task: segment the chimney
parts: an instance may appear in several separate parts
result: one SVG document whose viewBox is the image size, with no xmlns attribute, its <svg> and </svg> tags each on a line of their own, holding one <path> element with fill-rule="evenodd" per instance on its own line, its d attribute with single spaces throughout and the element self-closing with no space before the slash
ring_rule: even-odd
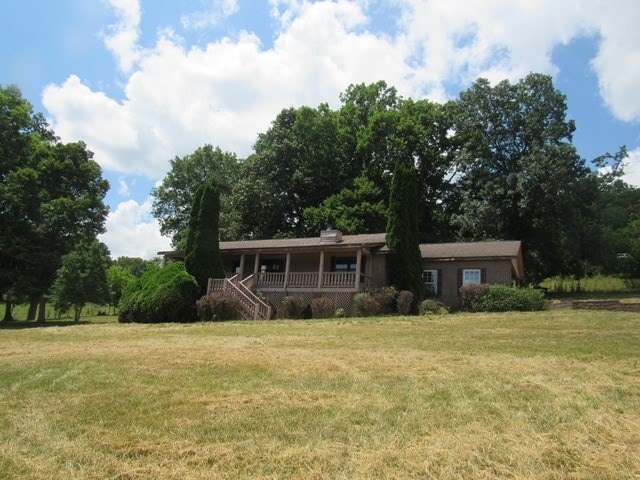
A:
<svg viewBox="0 0 640 480">
<path fill-rule="evenodd" d="M 336 244 L 342 242 L 342 232 L 338 230 L 331 227 L 329 227 L 325 230 L 320 230 L 320 244 Z"/>
</svg>

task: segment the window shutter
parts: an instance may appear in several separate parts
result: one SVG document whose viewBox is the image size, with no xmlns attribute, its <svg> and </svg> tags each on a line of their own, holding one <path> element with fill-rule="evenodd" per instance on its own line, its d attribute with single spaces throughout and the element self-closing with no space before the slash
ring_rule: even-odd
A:
<svg viewBox="0 0 640 480">
<path fill-rule="evenodd" d="M 442 296 L 442 283 L 443 285 L 442 274 L 443 270 L 442 269 L 438 269 L 437 272 L 437 295 L 435 296 Z"/>
<path fill-rule="evenodd" d="M 481 283 L 484 284 L 486 283 L 486 270 L 487 269 L 483 268 L 481 270 Z"/>
<path fill-rule="evenodd" d="M 457 292 L 459 296 L 461 295 L 460 290 L 461 286 L 462 288 L 463 280 L 463 269 L 459 268 L 457 270 Z"/>
</svg>

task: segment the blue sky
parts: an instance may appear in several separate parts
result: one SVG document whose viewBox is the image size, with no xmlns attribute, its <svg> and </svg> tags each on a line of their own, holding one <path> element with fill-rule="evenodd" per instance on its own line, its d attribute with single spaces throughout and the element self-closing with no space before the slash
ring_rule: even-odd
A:
<svg viewBox="0 0 640 480">
<path fill-rule="evenodd" d="M 0 37 L 0 84 L 16 83 L 37 111 L 43 112 L 63 141 L 85 140 L 112 186 L 106 199 L 111 209 L 102 238 L 114 255 L 153 257 L 156 251 L 169 248 L 169 239 L 161 237 L 150 211 L 150 189 L 166 174 L 170 159 L 189 153 L 207 142 L 246 157 L 258 132 L 264 131 L 283 107 L 328 103 L 334 108 L 339 105 L 338 95 L 350 84 L 384 79 L 404 96 L 442 101 L 455 97 L 481 75 L 495 82 L 505 78 L 515 81 L 532 71 L 551 74 L 567 99 L 570 117 L 576 120 L 574 143 L 587 160 L 626 144 L 629 151 L 627 182 L 640 186 L 640 7 L 637 0 L 392 0 L 342 0 L 330 1 L 264 0 L 24 0 L 5 2 Z"/>
</svg>

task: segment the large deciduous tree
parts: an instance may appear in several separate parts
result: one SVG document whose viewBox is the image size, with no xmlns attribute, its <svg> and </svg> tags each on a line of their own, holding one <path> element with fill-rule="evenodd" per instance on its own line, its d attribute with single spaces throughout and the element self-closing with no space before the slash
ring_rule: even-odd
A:
<svg viewBox="0 0 640 480">
<path fill-rule="evenodd" d="M 518 239 L 523 241 L 526 268 L 530 279 L 537 279 L 551 274 L 575 272 L 584 256 L 589 240 L 589 219 L 594 217 L 593 207 L 597 188 L 596 179 L 571 143 L 575 122 L 566 118 L 565 96 L 554 87 L 551 77 L 539 74 L 531 74 L 514 84 L 505 80 L 492 87 L 487 79 L 479 79 L 450 107 L 454 115 L 454 125 L 460 201 L 460 210 L 453 223 L 459 229 L 461 238 L 474 240 L 495 239 Z"/>
<path fill-rule="evenodd" d="M 185 267 L 187 272 L 195 278 L 199 286 L 201 296 L 206 293 L 209 278 L 224 278 L 225 274 L 219 246 L 219 233 L 218 222 L 220 207 L 219 193 L 215 185 L 203 185 L 197 190 L 191 210 L 185 254 Z"/>
<path fill-rule="evenodd" d="M 0 190 L 0 281 L 2 288 L 29 295 L 33 303 L 40 301 L 39 321 L 44 321 L 44 294 L 52 283 L 63 256 L 71 251 L 77 243 L 92 240 L 101 232 L 108 209 L 103 202 L 109 183 L 101 177 L 100 167 L 92 159 L 92 154 L 82 142 L 63 144 L 57 140 L 40 115 L 33 114 L 29 103 L 21 97 L 18 88 L 8 87 L 0 90 L 0 138 L 2 142 L 0 149 L 8 157 L 2 158 Z"/>
<path fill-rule="evenodd" d="M 267 238 L 289 236 L 301 236 L 318 233 L 310 230 L 305 218 L 304 209 L 318 205 L 328 196 L 351 184 L 353 179 L 341 146 L 335 112 L 324 104 L 316 108 L 307 107 L 283 109 L 278 115 L 267 132 L 259 134 L 255 147 L 255 152 L 243 165 L 241 179 L 234 194 L 233 203 L 238 212 L 239 237 L 250 238 Z"/>
<path fill-rule="evenodd" d="M 239 176 L 239 163 L 235 154 L 224 152 L 219 148 L 208 144 L 197 149 L 191 154 L 171 160 L 171 168 L 159 186 L 152 190 L 153 203 L 152 214 L 159 220 L 160 230 L 163 235 L 171 236 L 174 247 L 179 248 L 184 248 L 188 232 L 189 215 L 195 192 L 202 185 L 214 183 L 223 195 L 221 203 L 220 224 L 220 234 L 222 239 L 230 239 L 236 236 L 234 217 L 236 210 L 230 201 L 230 195 Z"/>
<path fill-rule="evenodd" d="M 97 240 L 90 243 L 81 243 L 72 251 L 63 257 L 61 267 L 57 272 L 55 280 L 51 288 L 51 293 L 54 307 L 60 311 L 67 311 L 72 307 L 74 311 L 74 322 L 78 323 L 83 307 L 88 303 L 103 304 L 109 302 L 109 291 L 107 277 L 107 271 L 110 261 L 108 248 Z"/>
</svg>

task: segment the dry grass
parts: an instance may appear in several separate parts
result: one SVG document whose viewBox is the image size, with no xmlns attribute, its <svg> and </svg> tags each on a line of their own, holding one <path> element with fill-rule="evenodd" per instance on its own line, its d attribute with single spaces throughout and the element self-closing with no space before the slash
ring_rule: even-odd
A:
<svg viewBox="0 0 640 480">
<path fill-rule="evenodd" d="M 53 479 L 109 478 L 113 479 L 310 478 L 640 479 L 640 319 L 637 314 L 568 310 L 527 314 L 455 315 L 435 319 L 395 318 L 325 321 L 240 322 L 221 324 L 167 325 L 125 325 L 111 324 L 0 330 L 0 478 Z"/>
</svg>

